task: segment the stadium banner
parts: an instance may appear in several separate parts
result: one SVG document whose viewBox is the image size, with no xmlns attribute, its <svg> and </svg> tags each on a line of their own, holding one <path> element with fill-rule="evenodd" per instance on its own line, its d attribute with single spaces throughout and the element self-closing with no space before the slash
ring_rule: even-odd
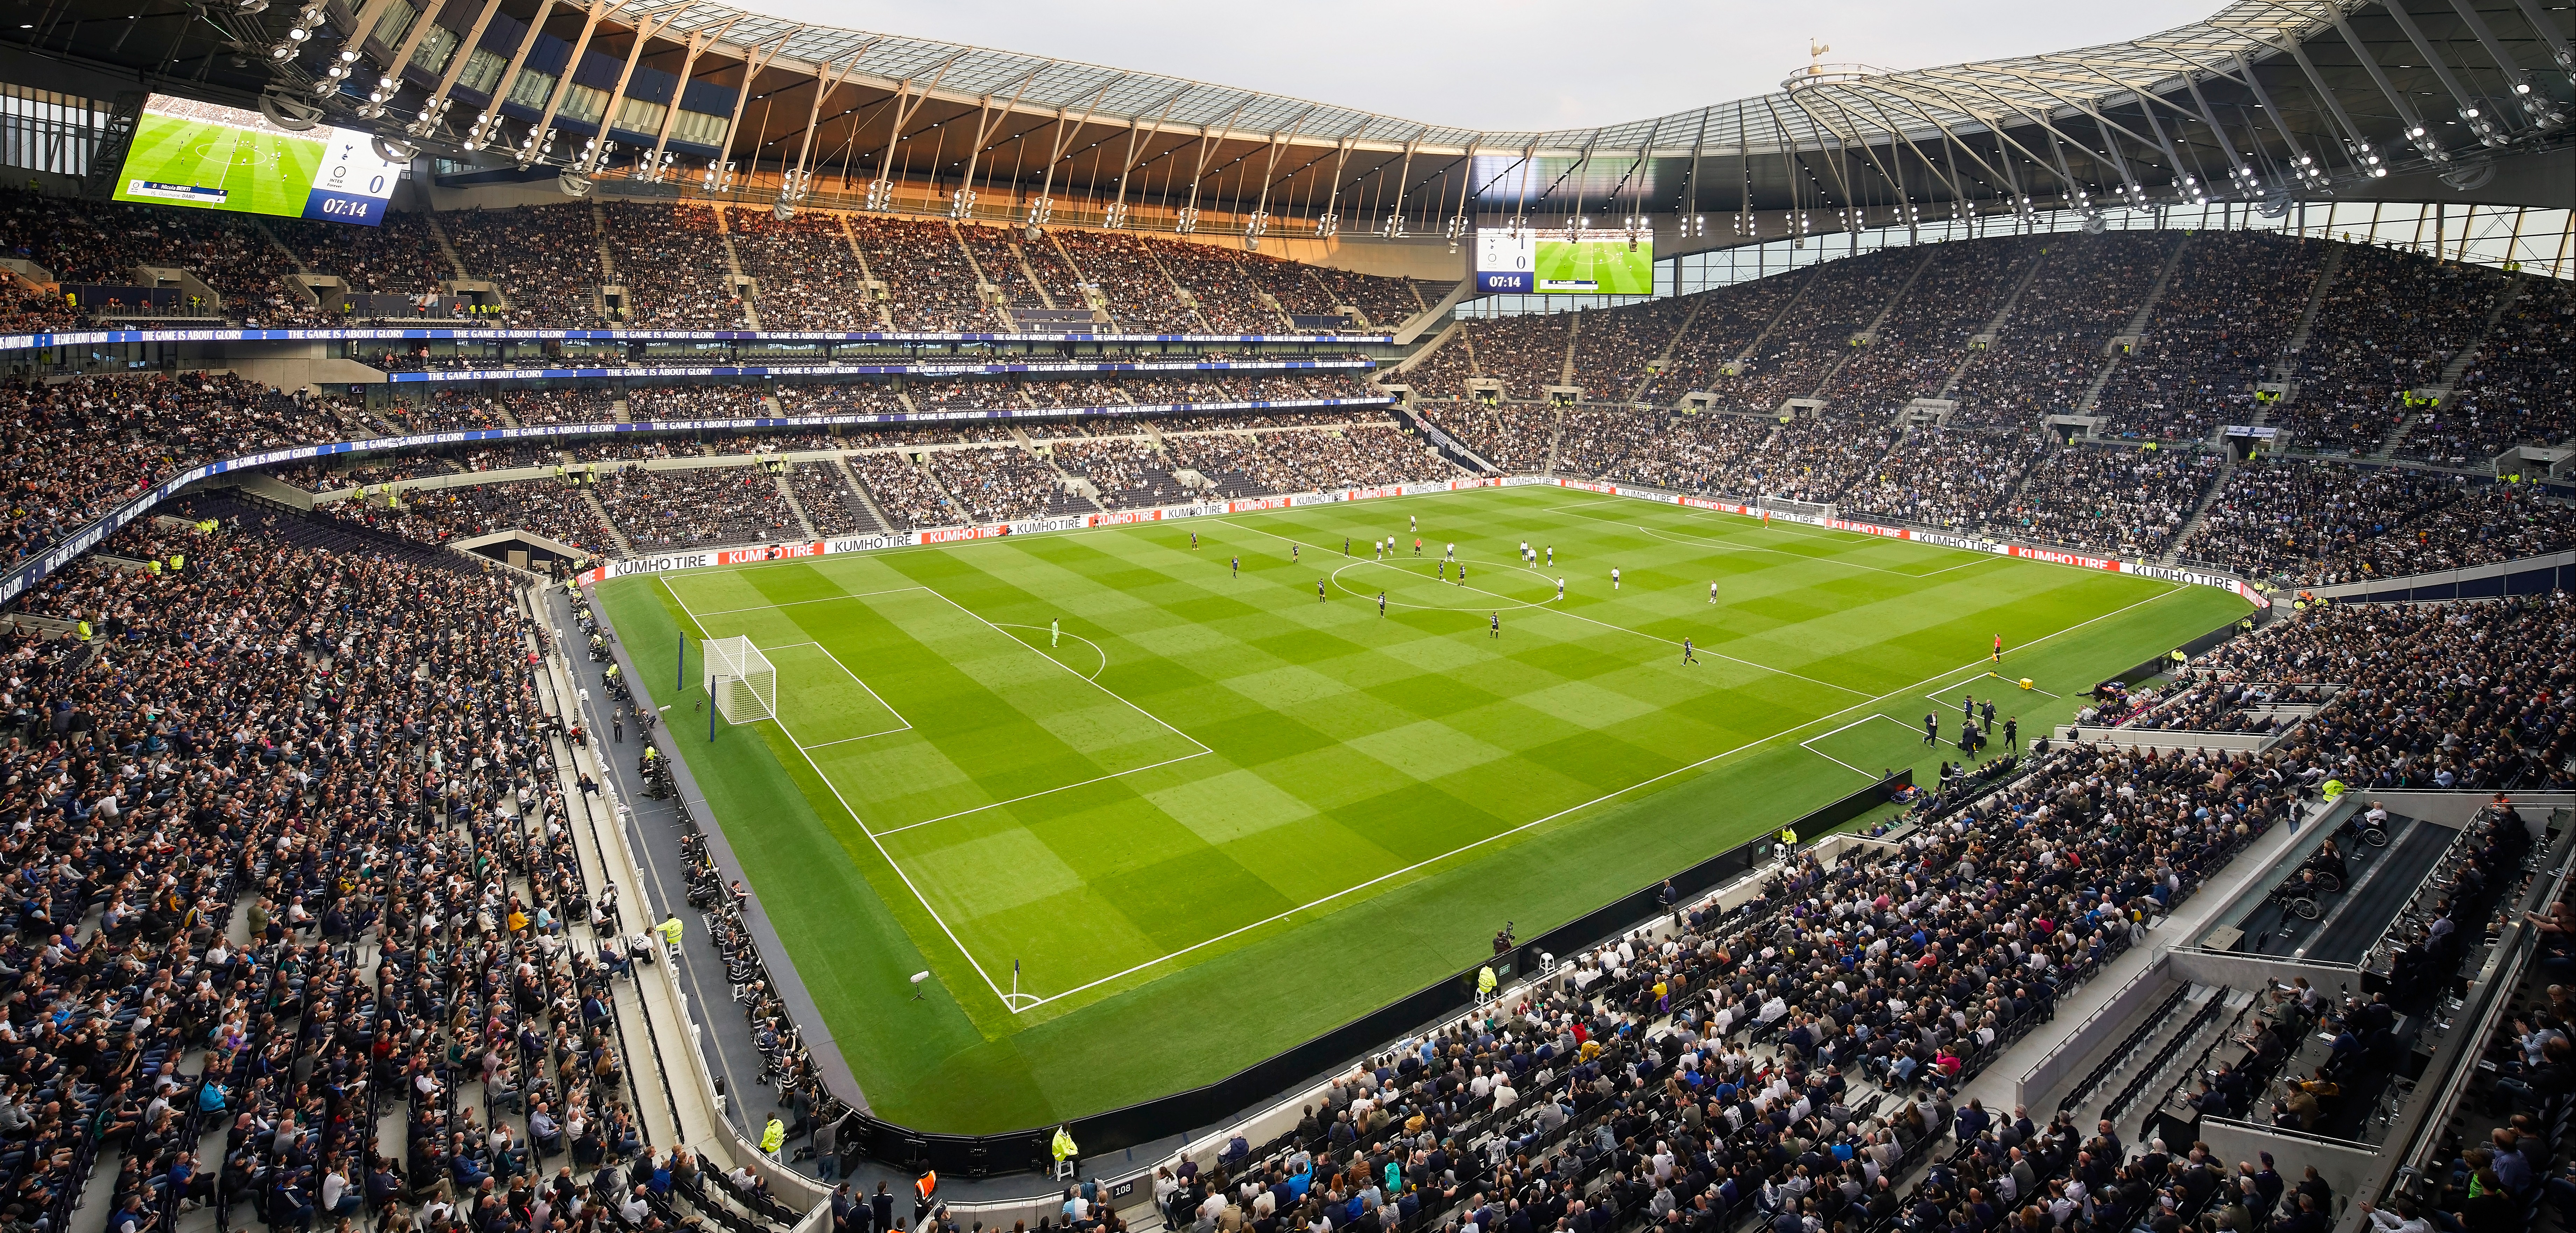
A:
<svg viewBox="0 0 2576 1233">
<path fill-rule="evenodd" d="M 1041 374 L 1118 374 L 1213 371 L 1252 371 L 1371 370 L 1377 363 L 1369 358 L 1314 360 L 1284 358 L 1266 360 L 1084 363 L 902 364 L 828 364 L 756 366 L 684 366 L 470 369 L 390 372 L 386 380 L 395 383 L 444 383 L 507 380 L 635 378 L 922 376 L 935 377 Z"/>
<path fill-rule="evenodd" d="M 918 541 L 923 544 L 947 543 L 999 537 L 1011 533 L 1011 527 L 1007 524 L 994 524 L 985 526 L 970 526 L 927 529 L 917 532 Z"/>
<path fill-rule="evenodd" d="M 306 327 L 279 329 L 216 327 L 68 331 L 0 334 L 0 351 L 142 342 L 469 341 L 745 342 L 977 344 L 1053 343 L 1295 344 L 1312 346 L 1393 345 L 1392 334 L 1068 334 L 1021 332 L 877 332 L 657 330 L 642 329 L 483 328 L 467 327 Z"/>
<path fill-rule="evenodd" d="M 2067 551 L 2016 544 L 2006 544 L 2006 555 L 2045 561 L 2057 564 L 2111 572 L 2123 572 L 2123 562 L 2116 559 L 2096 557 Z"/>
<path fill-rule="evenodd" d="M 913 546 L 918 540 L 913 532 L 895 532 L 885 534 L 835 537 L 825 540 L 823 553 L 834 554 L 871 551 L 892 547 Z"/>
</svg>

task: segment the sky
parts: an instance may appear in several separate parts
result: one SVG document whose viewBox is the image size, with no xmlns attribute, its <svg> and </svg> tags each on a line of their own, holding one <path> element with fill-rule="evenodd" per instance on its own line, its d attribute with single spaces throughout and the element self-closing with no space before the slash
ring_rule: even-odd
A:
<svg viewBox="0 0 2576 1233">
<path fill-rule="evenodd" d="M 1806 0 L 1798 4 L 1627 0 L 1413 0 L 1305 0 L 1239 20 L 1229 6 L 1174 0 L 732 0 L 743 8 L 820 24 L 942 39 L 1270 91 L 1430 123 L 1496 131 L 1574 128 L 1638 119 L 1767 92 L 1807 62 L 1810 39 L 1830 45 L 1824 61 L 1900 69 L 2061 50 L 2146 35 L 2213 14 L 2224 0 L 2138 0 L 2117 5 L 2046 0 Z"/>
</svg>

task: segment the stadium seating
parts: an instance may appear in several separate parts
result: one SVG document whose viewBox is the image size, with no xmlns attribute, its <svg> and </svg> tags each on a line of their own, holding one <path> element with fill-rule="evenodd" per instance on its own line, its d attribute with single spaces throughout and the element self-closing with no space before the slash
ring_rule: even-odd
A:
<svg viewBox="0 0 2576 1233">
<path fill-rule="evenodd" d="M 280 1228 L 366 1217 L 321 1204 L 345 1188 L 370 1215 L 396 1199 L 492 1233 L 569 1194 L 534 1178 L 675 1177 L 640 1203 L 667 1225 L 773 1228 L 803 1215 L 647 1141 L 616 996 L 632 926 L 585 871 L 553 772 L 575 736 L 542 709 L 531 661 L 551 636 L 499 576 L 442 544 L 516 528 L 603 555 L 844 535 L 1447 478 L 1462 473 L 1381 408 L 1225 413 L 1190 405 L 1367 396 L 1363 376 L 1298 370 L 1062 378 L 444 388 L 383 404 L 284 394 L 229 372 L 78 376 L 6 386 L 8 548 L 23 561 L 190 464 L 281 446 L 419 431 L 858 411 L 1067 410 L 1047 418 L 470 443 L 275 468 L 273 478 L 317 494 L 433 476 L 458 484 L 306 512 L 191 492 L 16 600 L 5 793 L 17 826 L 3 967 L 22 974 L 0 1175 L 27 1224 L 65 1230 L 85 1192 L 175 1223 L 191 1202 Z M 2283 744 L 2261 755 L 2019 750 L 1939 785 L 1862 860 L 1791 868 L 1741 908 L 1686 907 L 1676 932 L 1598 947 L 1480 1029 L 1446 1029 L 1350 1076 L 1292 1136 L 1156 1193 L 1166 1212 L 1223 1228 L 1231 1180 L 1309 1227 L 1396 1170 L 1418 1183 L 1378 1197 L 1380 1233 L 1595 1205 L 1589 1233 L 1726 1233 L 1759 1214 L 1883 1232 L 1969 1226 L 2021 1151 L 2051 1225 L 2062 1202 L 2107 1229 L 2137 1226 L 2162 1199 L 2131 1155 L 2060 1122 L 2023 1128 L 1952 1107 L 1951 1096 L 2136 939 L 2135 918 L 2171 910 L 2329 774 L 2363 789 L 2563 790 L 2576 749 L 2576 614 L 2556 597 L 2443 607 L 2315 610 L 2206 654 L 2147 725 L 2265 731 L 2246 682 L 2346 686 Z M 2576 512 L 2538 487 L 2440 471 L 2571 436 L 2567 289 L 2383 250 L 2259 235 L 2011 238 L 1846 259 L 1683 301 L 1464 322 L 1405 376 L 1424 416 L 1500 470 L 1839 504 L 1846 515 L 2222 568 L 2300 586 L 2488 564 L 2576 546 Z M 1422 311 L 1424 288 L 1170 237 L 614 201 L 397 218 L 377 232 L 85 205 L 19 194 L 0 213 L 9 241 L 70 284 L 119 286 L 147 261 L 188 268 L 238 321 L 318 320 L 287 276 L 328 273 L 369 294 L 407 297 L 459 276 L 499 283 L 512 324 L 603 324 L 601 286 L 625 287 L 621 324 L 727 329 L 994 328 L 1016 311 L 1105 309 L 1121 327 L 1276 333 L 1350 304 L 1379 329 Z M 776 994 L 744 981 L 744 1008 L 781 1091 L 811 1081 Z M 2215 426 L 2270 418 L 2302 453 L 2234 462 L 2203 443 Z M 20 297 L 9 320 L 55 325 L 172 308 Z M 2110 444 L 2043 432 L 2103 375 Z M 1954 929 L 1937 946 L 1886 928 L 1878 949 L 1840 929 L 1895 911 Z M 1960 404 L 1947 423 L 1905 423 L 1905 402 L 1949 390 Z M 1924 889 L 1969 860 L 2030 875 Z M 2118 358 L 2103 345 L 2144 312 L 2148 342 Z M 1179 414 L 1077 418 L 1071 409 L 1163 404 Z M 1992 349 L 1969 347 L 2018 287 L 2021 297 Z M 2287 402 L 2256 401 L 2255 382 L 2287 373 Z M 2438 407 L 2403 401 L 2457 370 Z M 1781 417 L 1782 401 L 1822 394 L 1822 412 Z"/>
<path fill-rule="evenodd" d="M 217 528 L 137 526 L 17 603 L 24 618 L 91 622 L 97 643 L 11 634 L 20 673 L 9 762 L 26 770 L 62 758 L 64 797 L 37 796 L 31 775 L 10 790 L 23 836 L 82 859 L 12 860 L 12 879 L 33 879 L 11 908 L 11 966 L 57 968 L 31 1013 L 61 1009 L 76 1031 L 26 1041 L 8 1100 L 37 1114 L 31 1131 L 12 1132 L 5 1170 L 19 1211 L 62 1228 L 94 1175 L 112 1202 L 167 1227 L 201 1204 L 234 1223 L 298 1224 L 345 1188 L 352 1211 L 471 1202 L 476 1177 L 530 1172 L 566 1150 L 586 1170 L 640 1151 L 607 971 L 590 940 L 616 934 L 615 907 L 594 902 L 561 818 L 561 794 L 520 776 L 546 770 L 564 747 L 530 688 L 527 647 L 544 632 L 521 614 L 508 583 L 396 536 L 208 497 L 172 510 Z M 548 1103 L 576 1133 L 530 1152 L 527 1112 Z M 330 706 L 272 708 L 271 692 L 298 678 L 329 686 Z M 135 773 L 111 776 L 98 757 L 66 754 L 114 747 Z M 408 1144 L 379 1141 L 378 1124 L 403 1112 Z M 145 664 L 148 689 L 118 689 L 116 679 Z M 270 802 L 254 813 L 225 808 L 251 794 Z M 325 591 L 344 602 L 315 608 L 299 597 Z M 185 849 L 154 838 L 185 831 Z"/>
<path fill-rule="evenodd" d="M 568 203 L 493 210 L 476 209 L 439 213 L 437 222 L 447 232 L 465 269 L 473 276 L 497 283 L 509 306 L 505 324 L 522 327 L 556 325 L 572 328 L 594 328 L 606 324 L 598 310 L 598 288 L 604 284 L 599 259 L 600 238 L 589 205 Z"/>
<path fill-rule="evenodd" d="M 2180 440 L 2206 437 L 2224 423 L 2255 423 L 2254 387 L 2284 355 L 2326 258 L 2327 243 L 2253 233 L 2200 232 L 2191 236 L 2163 296 L 2153 306 L 2145 341 L 2112 371 L 2091 413 L 2107 418 L 2110 435 Z"/>
<path fill-rule="evenodd" d="M 1690 310 L 1688 302 L 1666 299 L 1639 306 L 1582 312 L 1576 316 L 1570 384 L 1582 390 L 1582 401 L 1597 403 L 1626 403 L 1650 375 L 1649 364 L 1659 359 Z"/>
<path fill-rule="evenodd" d="M 882 327 L 866 289 L 858 258 L 837 215 L 801 212 L 781 221 L 765 209 L 726 210 L 733 248 L 742 272 L 757 281 L 756 307 L 764 329 L 863 331 Z"/>
<path fill-rule="evenodd" d="M 1885 415 L 1903 408 L 1910 399 L 1937 397 L 1969 354 L 1969 343 L 1998 313 L 2036 261 L 2044 268 L 2043 248 L 2016 241 L 1988 239 L 1937 245 L 1929 250 L 1930 258 L 1879 324 L 1874 343 L 1851 354 L 1824 390 L 1839 413 Z"/>
</svg>

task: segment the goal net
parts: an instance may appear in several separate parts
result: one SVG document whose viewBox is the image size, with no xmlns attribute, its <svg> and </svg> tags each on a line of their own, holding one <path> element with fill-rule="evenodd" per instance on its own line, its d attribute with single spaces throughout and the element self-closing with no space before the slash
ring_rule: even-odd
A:
<svg viewBox="0 0 2576 1233">
<path fill-rule="evenodd" d="M 739 724 L 776 719 L 776 678 L 774 668 L 747 636 L 705 640 L 703 644 L 706 688 L 727 723 Z"/>
<path fill-rule="evenodd" d="M 1758 502 L 1758 507 L 1775 515 L 1817 522 L 1829 522 L 1837 517 L 1835 504 L 1803 501 L 1773 496 L 1762 496 Z"/>
</svg>

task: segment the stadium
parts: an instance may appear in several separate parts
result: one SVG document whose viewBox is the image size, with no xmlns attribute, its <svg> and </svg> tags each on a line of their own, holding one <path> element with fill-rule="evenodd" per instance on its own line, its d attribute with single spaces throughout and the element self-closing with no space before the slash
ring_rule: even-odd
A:
<svg viewBox="0 0 2576 1233">
<path fill-rule="evenodd" d="M 2576 1228 L 2576 738 L 2576 17 L 2542 0 L 2241 0 L 2188 25 L 2056 53 L 1902 70 L 1810 62 L 1770 92 L 1587 129 L 1484 132 L 1129 67 L 808 23 L 710 0 L 72 0 L 0 33 L 0 391 L 9 427 L 6 1021 L 0 1223 L 45 1233 L 269 1230 L 1374 1233 L 1869 1233 Z"/>
</svg>

